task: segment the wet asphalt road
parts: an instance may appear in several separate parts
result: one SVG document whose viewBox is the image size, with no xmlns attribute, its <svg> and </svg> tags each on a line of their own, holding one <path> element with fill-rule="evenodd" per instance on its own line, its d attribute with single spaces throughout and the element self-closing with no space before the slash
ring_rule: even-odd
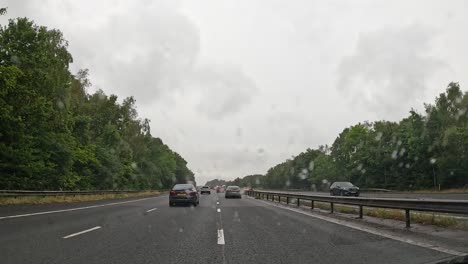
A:
<svg viewBox="0 0 468 264">
<path fill-rule="evenodd" d="M 233 199 L 225 199 L 223 194 L 202 195 L 199 207 L 169 207 L 167 196 L 110 201 L 91 202 L 75 204 L 60 204 L 33 206 L 20 206 L 0 207 L 0 248 L 1 264 L 11 263 L 349 263 L 429 263 L 452 256 L 433 250 L 390 239 L 272 206 L 251 198 Z"/>
</svg>

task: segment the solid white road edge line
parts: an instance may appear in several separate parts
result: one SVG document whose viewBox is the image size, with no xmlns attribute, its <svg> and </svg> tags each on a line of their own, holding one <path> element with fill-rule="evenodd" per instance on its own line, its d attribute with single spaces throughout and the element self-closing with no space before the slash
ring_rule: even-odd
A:
<svg viewBox="0 0 468 264">
<path fill-rule="evenodd" d="M 90 206 L 74 208 L 58 210 L 41 212 L 26 214 L 17 215 L 5 216 L 0 217 L 0 220 L 4 219 L 15 218 L 31 216 L 49 214 L 64 212 L 74 211 L 88 209 L 102 207 L 115 205 L 129 203 L 147 200 L 157 198 L 157 197 L 149 197 L 151 198 L 146 198 L 134 200 L 119 202 L 110 203 L 106 204 Z M 163 196 L 158 196 L 158 197 L 162 197 Z"/>
<path fill-rule="evenodd" d="M 218 239 L 217 244 L 222 245 L 224 245 L 225 244 L 224 235 L 223 229 L 216 230 L 218 231 Z"/>
<path fill-rule="evenodd" d="M 150 209 L 146 211 L 147 213 L 151 212 L 155 210 L 157 210 L 157 208 L 154 208 Z"/>
<path fill-rule="evenodd" d="M 256 201 L 264 203 L 268 205 L 302 214 L 333 223 L 351 228 L 376 235 L 384 237 L 409 244 L 426 248 L 441 252 L 448 254 L 459 256 L 464 256 L 468 254 L 468 253 L 465 253 L 449 249 L 444 248 L 434 245 L 416 241 L 409 239 L 389 234 L 379 231 L 358 226 L 344 221 L 323 216 L 305 212 L 300 209 L 296 209 L 284 206 L 281 206 L 264 201 L 256 200 Z"/>
<path fill-rule="evenodd" d="M 101 228 L 101 226 L 98 226 L 85 230 L 75 233 L 68 235 L 63 237 L 63 239 L 67 239 L 73 237 L 86 233 L 96 230 Z"/>
<path fill-rule="evenodd" d="M 218 207 L 217 212 L 220 213 L 221 211 L 220 207 L 219 209 Z"/>
</svg>

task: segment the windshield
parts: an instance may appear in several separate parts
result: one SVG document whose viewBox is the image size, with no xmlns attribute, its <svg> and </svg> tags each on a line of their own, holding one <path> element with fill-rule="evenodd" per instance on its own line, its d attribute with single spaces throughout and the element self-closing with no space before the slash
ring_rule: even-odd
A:
<svg viewBox="0 0 468 264">
<path fill-rule="evenodd" d="M 202 0 L 46 0 L 2 0 L 0 8 L 0 264 L 45 263 L 89 264 L 165 263 L 380 263 L 384 264 L 468 262 L 468 0 Z"/>
<path fill-rule="evenodd" d="M 336 184 L 339 186 L 344 187 L 354 187 L 354 185 L 348 182 L 340 182 Z"/>
<path fill-rule="evenodd" d="M 172 189 L 173 190 L 189 190 L 193 189 L 193 186 L 188 184 L 179 184 L 175 185 Z"/>
</svg>

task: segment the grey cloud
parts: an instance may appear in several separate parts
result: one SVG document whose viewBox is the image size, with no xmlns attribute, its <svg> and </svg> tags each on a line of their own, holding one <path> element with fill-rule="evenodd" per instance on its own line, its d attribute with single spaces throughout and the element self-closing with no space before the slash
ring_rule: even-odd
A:
<svg viewBox="0 0 468 264">
<path fill-rule="evenodd" d="M 176 9 L 161 2 L 158 2 L 143 9 L 135 10 L 137 6 L 133 5 L 129 7 L 129 12 L 111 16 L 104 25 L 88 33 L 82 32 L 80 34 L 91 34 L 90 38 L 94 40 L 93 44 L 78 39 L 72 44 L 78 49 L 78 53 L 84 55 L 80 59 L 84 66 L 91 68 L 91 76 L 96 76 L 98 85 L 126 92 L 135 96 L 139 102 L 146 103 L 153 101 L 166 94 L 182 88 L 182 81 L 186 75 L 190 74 L 200 49 L 200 43 L 198 30 L 194 24 L 183 15 L 179 13 Z"/>
<path fill-rule="evenodd" d="M 419 25 L 412 25 L 405 28 L 387 28 L 372 32 L 360 34 L 356 47 L 355 53 L 351 56 L 344 58 L 339 65 L 339 72 L 338 89 L 345 92 L 354 102 L 363 104 L 371 110 L 386 114 L 403 109 L 407 110 L 410 102 L 423 93 L 426 87 L 426 81 L 435 73 L 443 67 L 444 63 L 438 59 L 428 55 L 433 34 L 429 29 Z"/>
<path fill-rule="evenodd" d="M 247 76 L 238 68 L 234 66 L 218 65 L 210 65 L 199 68 L 194 75 L 194 80 L 196 84 L 202 92 L 201 99 L 197 107 L 197 110 L 208 117 L 214 119 L 220 119 L 226 116 L 237 112 L 250 103 L 252 96 L 256 94 L 257 90 L 254 81 Z"/>
</svg>

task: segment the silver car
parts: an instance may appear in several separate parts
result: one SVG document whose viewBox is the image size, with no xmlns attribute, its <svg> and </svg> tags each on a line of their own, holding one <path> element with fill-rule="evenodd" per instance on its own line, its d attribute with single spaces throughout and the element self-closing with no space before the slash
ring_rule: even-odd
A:
<svg viewBox="0 0 468 264">
<path fill-rule="evenodd" d="M 226 189 L 225 194 L 225 198 L 241 198 L 240 186 L 228 186 Z"/>
</svg>

